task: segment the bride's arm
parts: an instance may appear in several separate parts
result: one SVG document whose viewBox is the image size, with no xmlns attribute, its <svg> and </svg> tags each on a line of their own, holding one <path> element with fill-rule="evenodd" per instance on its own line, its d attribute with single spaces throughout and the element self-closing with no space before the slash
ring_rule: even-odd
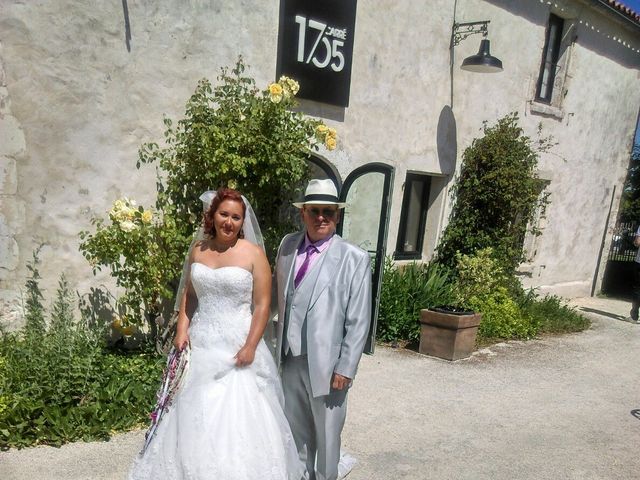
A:
<svg viewBox="0 0 640 480">
<path fill-rule="evenodd" d="M 262 337 L 269 317 L 271 297 L 271 270 L 267 258 L 261 248 L 253 245 L 254 251 L 253 274 L 253 314 L 250 329 L 245 344 L 236 355 L 236 366 L 246 366 L 253 362 L 257 346 Z"/>
<path fill-rule="evenodd" d="M 186 270 L 186 279 L 183 294 L 180 303 L 176 330 L 176 334 L 174 340 L 174 345 L 177 349 L 181 350 L 188 344 L 189 340 L 188 329 L 190 324 L 190 320 L 197 305 L 197 298 L 193 289 L 190 278 L 190 269 L 194 259 L 194 252 L 192 250 L 189 256 L 188 268 Z"/>
</svg>

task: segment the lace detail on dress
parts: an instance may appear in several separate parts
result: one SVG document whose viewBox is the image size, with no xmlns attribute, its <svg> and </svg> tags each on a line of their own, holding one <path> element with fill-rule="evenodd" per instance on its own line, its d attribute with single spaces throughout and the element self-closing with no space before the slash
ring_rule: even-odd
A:
<svg viewBox="0 0 640 480">
<path fill-rule="evenodd" d="M 191 280 L 198 298 L 198 306 L 191 323 L 189 333 L 192 347 L 209 348 L 221 342 L 228 342 L 239 349 L 244 343 L 247 337 L 251 322 L 251 304 L 253 288 L 253 281 L 251 272 L 239 267 L 228 267 L 212 268 L 200 263 L 193 263 L 191 269 Z"/>
</svg>

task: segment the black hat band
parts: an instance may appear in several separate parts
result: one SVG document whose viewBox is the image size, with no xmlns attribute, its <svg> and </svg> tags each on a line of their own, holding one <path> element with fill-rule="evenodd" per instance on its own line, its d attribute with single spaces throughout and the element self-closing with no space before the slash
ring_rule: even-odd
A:
<svg viewBox="0 0 640 480">
<path fill-rule="evenodd" d="M 304 201 L 304 202 L 315 201 L 326 201 L 338 203 L 338 197 L 332 195 L 322 194 L 310 194 L 305 196 Z"/>
</svg>

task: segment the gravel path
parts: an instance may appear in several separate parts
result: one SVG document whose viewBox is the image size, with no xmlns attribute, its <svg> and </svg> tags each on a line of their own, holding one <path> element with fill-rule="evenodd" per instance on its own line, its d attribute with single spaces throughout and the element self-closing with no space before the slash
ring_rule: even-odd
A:
<svg viewBox="0 0 640 480">
<path fill-rule="evenodd" d="M 628 303 L 608 299 L 586 298 L 573 301 L 594 320 L 592 328 L 581 333 L 526 342 L 509 342 L 476 352 L 471 358 L 452 363 L 409 352 L 377 347 L 375 355 L 364 357 L 350 398 L 348 418 L 343 437 L 345 449 L 360 461 L 347 480 L 432 479 L 472 480 L 553 479 L 640 479 L 640 326 L 622 321 L 628 310 Z M 41 447 L 0 453 L 0 480 L 76 480 L 123 479 L 133 457 L 141 445 L 143 431 L 114 436 L 110 442 L 76 443 L 59 448 Z"/>
</svg>

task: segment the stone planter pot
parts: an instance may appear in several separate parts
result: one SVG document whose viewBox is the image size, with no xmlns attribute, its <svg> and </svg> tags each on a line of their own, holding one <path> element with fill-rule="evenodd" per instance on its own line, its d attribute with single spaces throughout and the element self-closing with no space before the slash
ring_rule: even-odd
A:
<svg viewBox="0 0 640 480">
<path fill-rule="evenodd" d="M 425 354 L 449 360 L 456 360 L 468 357 L 475 349 L 475 343 L 478 327 L 482 318 L 482 313 L 448 311 L 444 309 L 422 309 L 420 318 L 421 330 L 419 352 Z"/>
</svg>

